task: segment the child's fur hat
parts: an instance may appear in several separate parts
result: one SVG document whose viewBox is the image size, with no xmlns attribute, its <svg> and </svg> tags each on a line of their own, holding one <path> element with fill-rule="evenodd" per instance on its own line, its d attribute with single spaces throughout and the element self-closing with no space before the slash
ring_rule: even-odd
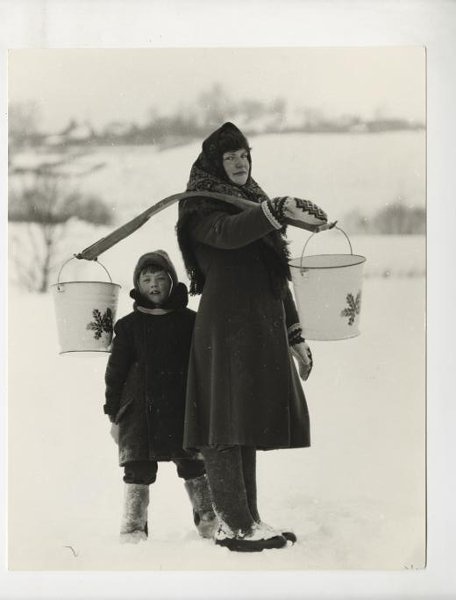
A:
<svg viewBox="0 0 456 600">
<path fill-rule="evenodd" d="M 159 249 L 145 254 L 140 257 L 134 270 L 133 279 L 133 283 L 136 290 L 140 289 L 138 285 L 140 273 L 147 267 L 156 267 L 168 273 L 172 282 L 172 290 L 176 288 L 178 283 L 178 277 L 174 266 L 169 256 L 166 251 Z"/>
</svg>

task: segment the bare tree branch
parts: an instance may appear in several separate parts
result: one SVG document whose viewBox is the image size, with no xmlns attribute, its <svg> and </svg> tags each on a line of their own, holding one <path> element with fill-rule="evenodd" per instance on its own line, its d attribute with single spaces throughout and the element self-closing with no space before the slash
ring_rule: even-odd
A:
<svg viewBox="0 0 456 600">
<path fill-rule="evenodd" d="M 26 173 L 32 177 L 31 183 L 25 176 L 20 182 L 20 191 L 10 190 L 9 220 L 26 226 L 24 232 L 29 243 L 28 249 L 25 242 L 21 244 L 21 250 L 14 263 L 23 285 L 42 292 L 47 291 L 59 244 L 63 238 L 68 221 L 73 217 L 97 224 L 107 224 L 111 222 L 112 216 L 109 210 L 97 197 L 84 194 L 76 189 L 70 189 L 57 171 L 51 175 L 45 164 L 43 168 L 34 167 Z M 31 280 L 31 275 L 28 271 L 30 262 L 30 255 L 33 255 L 34 284 Z M 71 162 L 71 157 L 58 163 Z"/>
</svg>

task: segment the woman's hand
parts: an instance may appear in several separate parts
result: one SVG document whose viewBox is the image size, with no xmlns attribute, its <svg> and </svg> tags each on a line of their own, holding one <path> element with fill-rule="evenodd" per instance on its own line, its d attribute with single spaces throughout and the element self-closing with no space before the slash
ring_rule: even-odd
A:
<svg viewBox="0 0 456 600">
<path fill-rule="evenodd" d="M 292 354 L 298 362 L 299 374 L 303 381 L 307 381 L 310 374 L 313 366 L 313 362 L 312 355 L 310 348 L 306 342 L 301 342 L 291 346 L 291 350 Z"/>
<path fill-rule="evenodd" d="M 114 423 L 111 424 L 110 434 L 114 441 L 118 446 L 119 443 L 119 425 Z"/>
<path fill-rule="evenodd" d="M 315 226 L 315 229 L 311 230 L 315 233 L 317 233 L 334 228 L 336 225 L 338 221 L 331 221 L 333 222 L 325 223 L 319 226 Z"/>
<path fill-rule="evenodd" d="M 293 197 L 287 197 L 284 204 L 284 217 L 295 220 L 303 221 L 309 225 L 317 227 L 327 223 L 328 220 L 326 212 L 311 201 Z"/>
<path fill-rule="evenodd" d="M 311 201 L 289 196 L 277 197 L 267 201 L 268 209 L 266 212 L 267 216 L 277 224 L 276 228 L 283 224 L 290 224 L 307 230 L 316 233 L 332 228 L 336 225 L 337 221 L 329 222 L 325 211 Z"/>
</svg>

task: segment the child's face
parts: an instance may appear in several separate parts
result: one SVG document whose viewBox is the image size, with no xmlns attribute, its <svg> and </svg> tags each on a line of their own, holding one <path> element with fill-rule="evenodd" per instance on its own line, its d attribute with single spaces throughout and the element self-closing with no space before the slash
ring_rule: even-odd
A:
<svg viewBox="0 0 456 600">
<path fill-rule="evenodd" d="M 140 273 L 138 284 L 140 293 L 146 298 L 155 304 L 160 305 L 168 298 L 171 287 L 171 281 L 169 275 L 164 271 L 151 272 L 146 270 Z"/>
</svg>

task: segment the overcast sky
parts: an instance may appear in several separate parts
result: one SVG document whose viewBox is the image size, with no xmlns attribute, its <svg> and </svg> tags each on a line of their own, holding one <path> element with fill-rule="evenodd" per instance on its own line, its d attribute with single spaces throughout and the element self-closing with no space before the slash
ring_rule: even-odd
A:
<svg viewBox="0 0 456 600">
<path fill-rule="evenodd" d="M 367 117 L 378 115 L 424 120 L 425 92 L 425 49 L 417 47 L 348 48 L 334 48 L 180 49 L 128 49 L 110 50 L 91 49 L 69 50 L 49 49 L 45 50 L 27 49 L 9 51 L 9 102 L 32 101 L 40 106 L 41 124 L 45 130 L 58 130 L 72 118 L 89 120 L 97 127 L 113 120 L 131 120 L 143 123 L 153 106 L 162 114 L 193 103 L 201 92 L 220 82 L 232 99 L 258 99 L 266 102 L 282 97 L 290 108 L 320 108 L 326 115 L 356 114 Z"/>
</svg>

